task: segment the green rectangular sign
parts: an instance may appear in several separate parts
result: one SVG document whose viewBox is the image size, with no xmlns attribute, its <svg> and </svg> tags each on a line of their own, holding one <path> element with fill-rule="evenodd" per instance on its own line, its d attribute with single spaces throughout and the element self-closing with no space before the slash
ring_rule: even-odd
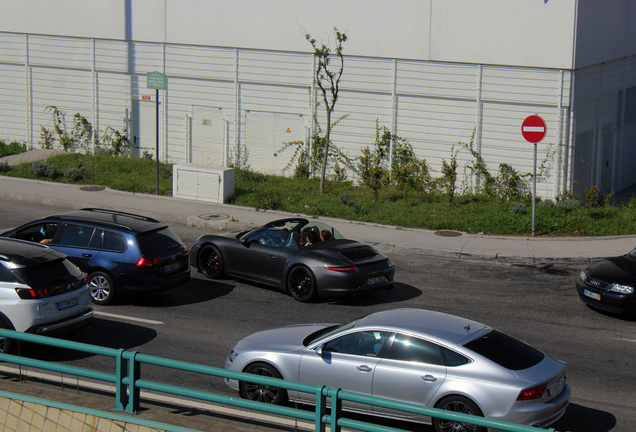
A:
<svg viewBox="0 0 636 432">
<path fill-rule="evenodd" d="M 164 73 L 158 72 L 147 72 L 147 88 L 151 89 L 166 90 L 166 77 Z"/>
</svg>

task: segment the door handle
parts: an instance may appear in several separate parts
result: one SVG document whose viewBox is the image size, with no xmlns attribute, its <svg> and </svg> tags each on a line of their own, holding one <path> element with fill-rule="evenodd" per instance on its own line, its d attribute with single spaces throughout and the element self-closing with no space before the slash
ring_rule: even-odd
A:
<svg viewBox="0 0 636 432">
<path fill-rule="evenodd" d="M 81 257 L 89 258 L 93 256 L 94 255 L 85 253 L 81 255 L 83 256 Z"/>
<path fill-rule="evenodd" d="M 372 368 L 371 368 L 366 365 L 361 365 L 357 367 L 357 369 L 363 372 L 368 372 L 372 371 Z"/>
<path fill-rule="evenodd" d="M 266 257 L 271 260 L 274 260 L 278 257 L 274 255 L 270 255 Z"/>
<path fill-rule="evenodd" d="M 429 382 L 433 382 L 437 381 L 437 378 L 431 375 L 426 375 L 421 377 L 424 381 Z"/>
</svg>

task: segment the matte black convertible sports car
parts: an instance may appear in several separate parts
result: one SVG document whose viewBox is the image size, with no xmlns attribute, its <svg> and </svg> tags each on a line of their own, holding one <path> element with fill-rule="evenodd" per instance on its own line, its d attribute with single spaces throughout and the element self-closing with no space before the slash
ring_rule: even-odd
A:
<svg viewBox="0 0 636 432">
<path fill-rule="evenodd" d="M 317 296 L 330 298 L 393 288 L 394 267 L 388 258 L 370 246 L 344 238 L 337 230 L 326 224 L 301 218 L 288 218 L 274 221 L 250 231 L 217 235 L 202 235 L 190 252 L 190 264 L 210 279 L 214 279 L 225 274 L 277 287 L 290 293 L 297 301 L 307 302 Z M 321 231 L 329 230 L 333 238 L 305 246 L 300 245 L 301 233 L 307 230 Z"/>
</svg>

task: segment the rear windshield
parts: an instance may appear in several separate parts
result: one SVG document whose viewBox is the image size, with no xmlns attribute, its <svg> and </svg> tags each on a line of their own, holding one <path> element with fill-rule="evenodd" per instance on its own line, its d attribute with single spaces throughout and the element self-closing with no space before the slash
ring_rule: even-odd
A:
<svg viewBox="0 0 636 432">
<path fill-rule="evenodd" d="M 183 244 L 179 238 L 168 226 L 159 230 L 142 233 L 136 236 L 141 251 L 143 255 L 151 255 L 167 251 L 171 249 L 175 249 L 183 246 Z"/>
<path fill-rule="evenodd" d="M 483 356 L 505 368 L 512 370 L 523 370 L 534 366 L 539 363 L 544 359 L 545 355 L 541 352 L 518 340 L 503 333 L 493 330 L 485 335 L 466 344 L 465 347 Z"/>
<path fill-rule="evenodd" d="M 85 282 L 84 275 L 79 268 L 66 259 L 59 259 L 61 260 L 51 261 L 44 265 L 33 266 L 22 268 L 13 269 L 12 272 L 17 278 L 33 289 L 47 289 L 53 295 L 61 294 L 65 292 L 69 292 L 84 286 Z"/>
</svg>

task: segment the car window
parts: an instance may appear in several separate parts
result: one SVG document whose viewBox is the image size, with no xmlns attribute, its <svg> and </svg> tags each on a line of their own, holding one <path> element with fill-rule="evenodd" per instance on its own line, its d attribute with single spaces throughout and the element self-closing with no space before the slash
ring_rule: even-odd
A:
<svg viewBox="0 0 636 432">
<path fill-rule="evenodd" d="M 141 233 L 136 236 L 142 254 L 147 255 L 151 255 L 173 249 L 183 246 L 183 244 L 179 237 L 168 227 L 166 227 L 159 230 Z"/>
<path fill-rule="evenodd" d="M 79 268 L 66 259 L 60 259 L 58 260 L 50 261 L 42 265 L 19 268 L 12 270 L 13 274 L 30 287 L 34 289 L 47 289 L 53 295 L 78 288 L 86 283 L 84 275 Z"/>
<path fill-rule="evenodd" d="M 387 357 L 394 360 L 440 365 L 444 365 L 439 345 L 414 337 L 401 334 L 397 334 Z"/>
<path fill-rule="evenodd" d="M 124 236 L 120 233 L 105 230 L 103 236 L 103 249 L 105 250 L 121 252 L 126 250 L 126 242 Z"/>
<path fill-rule="evenodd" d="M 323 351 L 334 352 L 345 354 L 364 356 L 376 356 L 386 341 L 391 332 L 384 331 L 362 331 L 352 333 L 339 337 L 328 342 L 323 347 Z"/>
<path fill-rule="evenodd" d="M 471 362 L 471 360 L 456 352 L 448 349 L 444 347 L 441 347 L 442 356 L 443 356 L 446 366 L 453 367 L 463 365 Z"/>
<path fill-rule="evenodd" d="M 88 248 L 92 238 L 95 228 L 93 227 L 77 224 L 67 224 L 63 227 L 63 231 L 57 244 L 61 246 L 81 247 Z"/>
<path fill-rule="evenodd" d="M 521 370 L 529 368 L 541 362 L 545 356 L 543 353 L 528 345 L 512 337 L 498 331 L 492 330 L 487 334 L 464 345 L 467 348 L 487 358 L 503 367 L 513 370 Z"/>
<path fill-rule="evenodd" d="M 44 222 L 40 223 L 34 224 L 22 229 L 15 234 L 15 238 L 23 240 L 41 243 L 50 243 L 54 236 L 59 226 L 59 222 Z"/>
<path fill-rule="evenodd" d="M 280 247 L 287 244 L 290 239 L 290 232 L 286 229 L 282 229 L 279 227 L 271 227 L 256 232 L 252 234 L 248 237 L 247 242 L 257 242 L 267 246 Z"/>
</svg>

